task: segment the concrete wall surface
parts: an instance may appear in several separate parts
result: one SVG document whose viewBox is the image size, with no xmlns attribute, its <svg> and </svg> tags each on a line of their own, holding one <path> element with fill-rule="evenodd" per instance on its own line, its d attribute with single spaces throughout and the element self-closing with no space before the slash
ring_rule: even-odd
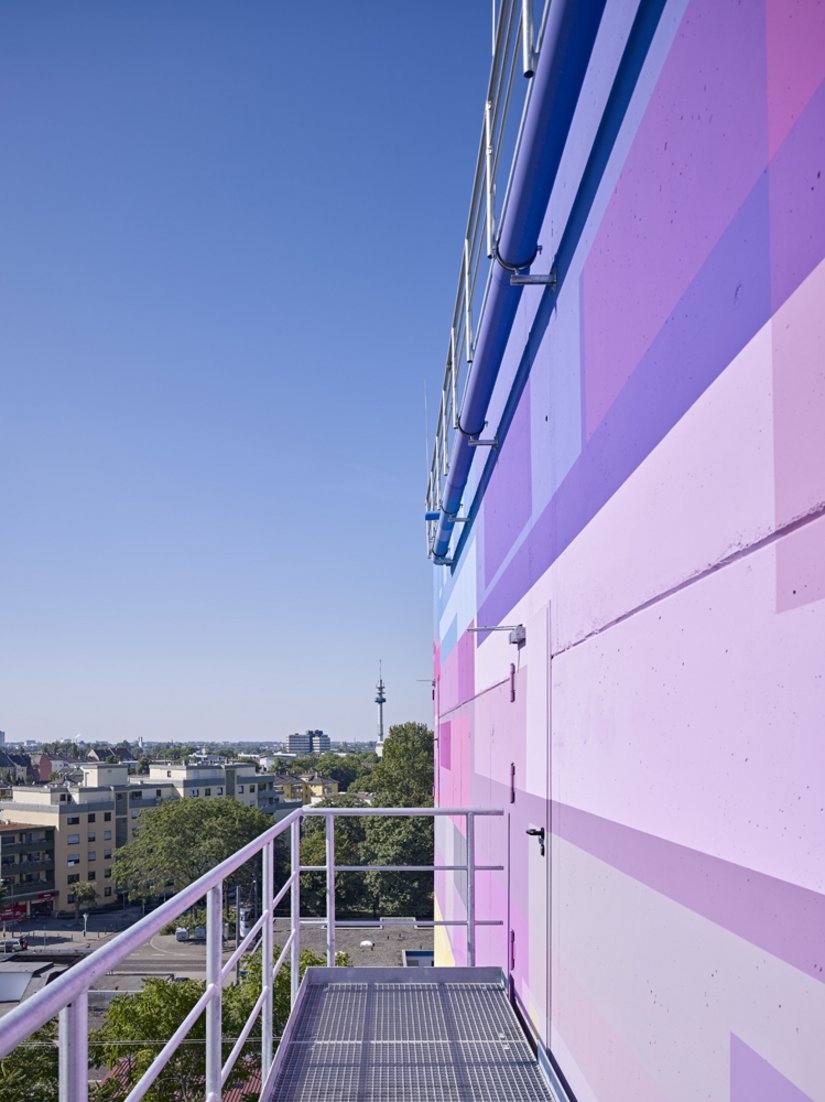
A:
<svg viewBox="0 0 825 1102">
<path fill-rule="evenodd" d="M 477 823 L 478 863 L 505 863 L 506 873 L 478 873 L 477 916 L 505 922 L 478 930 L 478 963 L 510 966 L 514 993 L 542 1048 L 578 1101 L 825 1102 L 825 201 L 825 4 L 817 0 L 609 0 L 541 236 L 543 259 L 557 258 L 559 288 L 525 287 L 487 420 L 493 433 L 507 401 L 519 400 L 488 481 L 478 473 L 490 454 L 477 454 L 470 487 L 481 485 L 478 514 L 463 534 L 454 567 L 435 567 L 436 793 L 441 806 L 503 806 L 506 818 Z M 464 918 L 467 892 L 463 878 L 437 877 L 437 915 Z M 464 823 L 439 822 L 436 861 L 461 862 L 465 852 Z M 462 928 L 445 927 L 436 937 L 437 964 L 467 962 Z M 518 650 L 504 633 L 468 629 L 523 623 L 527 644 Z M 637 18 L 647 18 L 652 33 L 640 49 Z M 548 840 L 544 857 L 529 830 L 543 828 Z"/>
</svg>

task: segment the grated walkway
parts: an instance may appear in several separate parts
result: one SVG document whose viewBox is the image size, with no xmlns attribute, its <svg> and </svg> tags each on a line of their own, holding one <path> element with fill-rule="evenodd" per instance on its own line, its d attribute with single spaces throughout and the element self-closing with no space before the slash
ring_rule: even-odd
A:
<svg viewBox="0 0 825 1102">
<path fill-rule="evenodd" d="M 429 969 L 426 983 L 422 977 L 409 978 L 410 969 L 309 969 L 300 1000 L 278 1052 L 278 1074 L 268 1102 L 473 1102 L 549 1102 L 552 1098 L 499 980 L 450 979 L 459 970 L 463 977 L 471 970 Z M 386 978 L 389 972 L 402 973 L 396 978 Z M 350 973 L 345 980 L 333 973 Z"/>
</svg>

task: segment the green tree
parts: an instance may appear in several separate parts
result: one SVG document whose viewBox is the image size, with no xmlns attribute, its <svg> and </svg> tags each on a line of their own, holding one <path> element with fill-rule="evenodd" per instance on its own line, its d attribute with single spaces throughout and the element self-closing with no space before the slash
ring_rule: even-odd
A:
<svg viewBox="0 0 825 1102">
<path fill-rule="evenodd" d="M 421 817 L 400 818 L 370 817 L 365 820 L 364 837 L 361 849 L 363 863 L 375 865 L 432 865 L 434 853 L 433 819 Z M 385 916 L 415 916 L 419 918 L 433 918 L 433 874 L 429 872 L 367 872 L 365 876 L 367 893 L 373 903 L 376 913 Z"/>
<path fill-rule="evenodd" d="M 58 1092 L 58 1050 L 55 1043 L 56 1027 L 54 1022 L 50 1022 L 19 1045 L 0 1061 L 0 1098 L 5 1102 L 54 1102 Z"/>
<path fill-rule="evenodd" d="M 81 910 L 88 910 L 95 905 L 97 897 L 97 889 L 95 883 L 87 880 L 75 884 L 72 888 L 75 899 L 75 919 L 79 919 L 79 914 Z"/>
<path fill-rule="evenodd" d="M 366 819 L 359 817 L 337 817 L 335 823 L 335 865 L 359 865 L 364 863 L 361 854 Z M 336 913 L 341 917 L 371 909 L 371 900 L 366 890 L 363 873 L 338 873 L 336 877 Z M 325 817 L 320 816 L 305 818 L 302 828 L 301 865 L 326 865 Z M 311 916 L 323 916 L 326 910 L 325 895 L 326 878 L 324 873 L 304 873 L 301 878 L 301 912 Z M 364 802 L 346 793 L 321 801 L 317 807 L 365 807 Z"/>
<path fill-rule="evenodd" d="M 199 981 L 175 982 L 150 976 L 139 993 L 116 996 L 112 1001 L 103 1024 L 90 1038 L 91 1061 L 119 1071 L 118 1075 L 102 1083 L 93 1096 L 94 1102 L 119 1102 L 145 1072 L 166 1042 L 203 994 L 206 985 Z M 203 1013 L 145 1096 L 148 1102 L 202 1102 L 205 1070 L 205 1017 Z M 260 952 L 243 958 L 241 984 L 224 988 L 222 1012 L 222 1064 L 227 1059 L 260 994 L 262 966 Z M 261 1020 L 259 1015 L 225 1088 L 243 1085 L 252 1073 L 260 1067 Z M 273 995 L 273 1049 L 290 1014 L 290 966 L 285 964 L 276 977 Z M 300 977 L 308 966 L 325 964 L 325 959 L 310 950 L 300 954 Z M 336 955 L 336 965 L 348 965 L 352 962 L 344 952 Z M 281 949 L 274 947 L 274 959 L 278 958 Z M 28 1102 L 28 1096 L 21 1095 L 19 1102 Z"/>
<path fill-rule="evenodd" d="M 409 722 L 391 727 L 384 745 L 383 757 L 371 772 L 370 790 L 382 807 L 433 806 L 434 750 L 433 733 L 425 724 Z"/>
<path fill-rule="evenodd" d="M 273 820 L 258 808 L 248 807 L 228 798 L 212 799 L 187 798 L 168 802 L 142 812 L 137 821 L 133 840 L 115 852 L 113 876 L 120 889 L 127 891 L 131 900 L 147 899 L 161 891 L 180 891 L 273 825 Z M 249 885 L 257 870 L 260 884 L 260 859 L 249 862 L 230 879 L 229 885 Z M 282 882 L 286 875 L 285 869 L 276 867 L 276 882 Z M 276 849 L 276 865 L 283 861 L 283 848 Z"/>
</svg>

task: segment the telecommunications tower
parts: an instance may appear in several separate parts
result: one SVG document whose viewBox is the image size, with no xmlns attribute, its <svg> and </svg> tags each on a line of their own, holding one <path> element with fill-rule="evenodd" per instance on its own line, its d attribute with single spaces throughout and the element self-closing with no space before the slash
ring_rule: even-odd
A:
<svg viewBox="0 0 825 1102">
<path fill-rule="evenodd" d="M 384 732 L 383 709 L 386 698 L 384 693 L 385 689 L 385 685 L 383 681 L 381 662 L 379 662 L 379 679 L 377 683 L 377 693 L 375 697 L 375 702 L 378 707 L 378 716 L 377 735 L 376 752 L 379 758 L 383 756 L 384 740 Z"/>
</svg>

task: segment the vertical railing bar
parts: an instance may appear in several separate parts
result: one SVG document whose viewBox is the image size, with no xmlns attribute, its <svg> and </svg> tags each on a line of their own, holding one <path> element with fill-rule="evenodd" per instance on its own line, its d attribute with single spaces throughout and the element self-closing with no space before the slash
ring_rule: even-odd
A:
<svg viewBox="0 0 825 1102">
<path fill-rule="evenodd" d="M 273 989 L 272 972 L 274 949 L 274 908 L 273 904 L 274 892 L 274 842 L 268 842 L 263 851 L 262 888 L 264 904 L 267 913 L 262 933 L 262 991 L 265 991 L 265 999 L 262 1010 L 262 1042 L 261 1046 L 262 1082 L 266 1079 L 273 1057 Z"/>
<path fill-rule="evenodd" d="M 496 50 L 497 26 L 496 0 L 492 0 L 492 25 L 491 48 L 491 54 L 494 58 Z"/>
<path fill-rule="evenodd" d="M 447 428 L 447 419 L 448 393 L 446 379 L 442 391 L 442 455 L 443 473 L 446 478 L 448 470 Z"/>
<path fill-rule="evenodd" d="M 336 940 L 335 931 L 335 867 L 334 814 L 327 814 L 325 818 L 326 822 L 326 860 L 327 864 L 326 887 L 327 954 L 327 966 L 331 967 L 335 965 Z"/>
<path fill-rule="evenodd" d="M 290 871 L 293 876 L 293 881 L 290 899 L 291 904 L 290 927 L 292 938 L 290 973 L 290 1005 L 294 1006 L 298 991 L 300 976 L 300 843 L 301 818 L 300 816 L 291 824 L 290 847 Z"/>
<path fill-rule="evenodd" d="M 450 338 L 450 360 L 452 383 L 453 428 L 458 430 L 459 420 L 459 414 L 457 402 L 457 377 L 455 327 L 451 325 Z"/>
<path fill-rule="evenodd" d="M 474 817 L 473 812 L 468 811 L 465 816 L 466 826 L 466 843 L 467 893 L 467 960 L 470 967 L 475 966 L 475 855 L 474 832 Z"/>
<path fill-rule="evenodd" d="M 207 989 L 215 987 L 215 996 L 206 1008 L 206 1037 L 205 1102 L 220 1102 L 222 1062 L 221 1044 L 222 1036 L 222 992 L 221 969 L 222 933 L 222 905 L 223 881 L 208 891 L 207 898 L 207 932 L 206 953 Z"/>
<path fill-rule="evenodd" d="M 485 105 L 485 157 L 486 197 L 486 223 L 487 257 L 492 259 L 495 228 L 494 223 L 493 196 L 492 164 L 493 152 L 491 129 L 491 120 L 492 102 L 488 99 Z"/>
<path fill-rule="evenodd" d="M 84 990 L 69 1004 L 59 1012 L 59 1102 L 86 1102 L 88 1095 L 88 990 Z"/>
<path fill-rule="evenodd" d="M 530 77 L 534 76 L 534 63 L 533 44 L 534 34 L 533 21 L 532 0 L 522 0 L 522 56 L 524 77 Z"/>
<path fill-rule="evenodd" d="M 465 237 L 464 250 L 464 288 L 465 310 L 465 357 L 468 364 L 472 362 L 473 357 L 472 342 L 472 322 L 471 315 L 469 257 L 470 255 L 470 245 L 469 238 Z"/>
</svg>

